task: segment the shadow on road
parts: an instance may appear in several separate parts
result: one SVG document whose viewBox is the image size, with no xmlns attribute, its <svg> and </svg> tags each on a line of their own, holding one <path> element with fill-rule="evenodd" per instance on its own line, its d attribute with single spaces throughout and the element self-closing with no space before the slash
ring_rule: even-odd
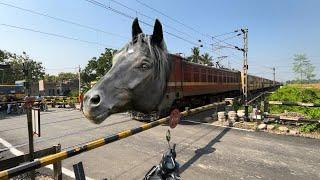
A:
<svg viewBox="0 0 320 180">
<path fill-rule="evenodd" d="M 209 154 L 215 151 L 215 148 L 211 147 L 216 143 L 219 142 L 222 137 L 230 130 L 230 128 L 226 128 L 224 129 L 213 139 L 205 146 L 202 148 L 198 149 L 195 151 L 195 155 L 180 167 L 180 174 L 181 174 L 187 169 L 203 155 L 205 154 Z"/>
</svg>

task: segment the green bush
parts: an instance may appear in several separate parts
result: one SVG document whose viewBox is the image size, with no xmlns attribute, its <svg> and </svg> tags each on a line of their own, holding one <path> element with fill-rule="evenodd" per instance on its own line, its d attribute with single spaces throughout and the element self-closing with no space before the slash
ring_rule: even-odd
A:
<svg viewBox="0 0 320 180">
<path fill-rule="evenodd" d="M 299 128 L 299 131 L 302 132 L 308 133 L 318 131 L 320 131 L 320 123 L 314 123 L 312 124 L 305 124 Z"/>
<path fill-rule="evenodd" d="M 268 97 L 268 100 L 273 101 L 291 101 L 295 102 L 316 103 L 320 103 L 320 97 L 316 94 L 318 94 L 320 90 L 316 89 L 309 89 L 301 88 L 290 86 L 282 86 L 284 87 L 280 88 Z M 309 118 L 313 118 L 320 119 L 320 108 L 304 107 L 294 106 L 274 105 L 270 105 L 270 112 L 273 113 L 283 113 L 285 110 L 291 112 L 298 112 L 303 114 Z"/>
</svg>

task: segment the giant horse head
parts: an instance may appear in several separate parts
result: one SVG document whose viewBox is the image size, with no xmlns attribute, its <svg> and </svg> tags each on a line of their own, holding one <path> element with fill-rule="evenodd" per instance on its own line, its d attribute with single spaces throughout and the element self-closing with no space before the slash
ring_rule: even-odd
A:
<svg viewBox="0 0 320 180">
<path fill-rule="evenodd" d="M 129 110 L 133 110 L 146 113 L 159 109 L 157 109 L 165 93 L 166 87 L 170 72 L 170 60 L 169 62 L 166 46 L 163 37 L 163 32 L 161 23 L 157 19 L 155 22 L 153 33 L 152 35 L 147 35 L 143 33 L 139 25 L 137 17 L 133 22 L 132 27 L 132 40 L 114 55 L 112 68 L 96 83 L 94 87 L 87 92 L 84 97 L 84 101 L 83 112 L 86 117 L 93 122 L 99 124 L 112 114 Z"/>
</svg>

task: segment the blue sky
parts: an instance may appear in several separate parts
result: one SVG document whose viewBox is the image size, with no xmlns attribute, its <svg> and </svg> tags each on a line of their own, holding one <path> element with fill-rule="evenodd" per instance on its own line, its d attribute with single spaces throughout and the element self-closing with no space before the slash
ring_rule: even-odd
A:
<svg viewBox="0 0 320 180">
<path fill-rule="evenodd" d="M 201 52 L 209 52 L 214 58 L 223 55 L 229 56 L 221 63 L 228 66 L 228 60 L 231 67 L 239 69 L 242 61 L 242 56 L 241 52 L 227 48 L 213 51 L 209 44 L 216 43 L 208 35 L 214 36 L 244 27 L 249 28 L 249 73 L 271 78 L 272 74 L 271 67 L 275 66 L 277 71 L 277 79 L 282 81 L 295 78 L 291 71 L 292 58 L 295 53 L 306 53 L 311 61 L 316 65 L 317 78 L 320 78 L 320 20 L 320 1 L 314 0 L 305 1 L 301 0 L 270 0 L 266 1 L 246 0 L 222 0 L 218 1 L 210 0 L 187 1 L 183 0 L 139 0 L 186 25 L 182 25 L 140 4 L 135 0 L 96 0 L 131 16 L 138 16 L 142 20 L 152 25 L 154 21 L 145 17 L 159 18 L 163 25 L 164 30 L 183 38 L 187 41 L 179 39 L 168 34 L 164 34 L 169 51 L 173 53 L 179 52 L 189 55 L 194 42 L 195 44 L 199 38 L 203 43 L 205 47 L 201 48 Z M 61 71 L 68 71 L 75 72 L 75 67 L 79 65 L 84 67 L 90 58 L 97 56 L 103 51 L 104 47 L 120 48 L 130 39 L 132 19 L 125 17 L 103 8 L 94 5 L 84 0 L 72 1 L 53 0 L 49 1 L 34 0 L 30 1 L 14 0 L 0 0 L 0 48 L 11 52 L 20 53 L 25 50 L 32 58 L 43 62 L 49 73 L 55 74 Z M 113 35 L 85 28 L 29 13 L 3 4 L 8 4 L 46 14 L 115 34 Z M 56 37 L 9 27 L 5 25 L 11 25 L 69 37 L 97 43 L 96 44 Z M 242 45 L 242 37 L 237 37 L 226 41 L 231 44 Z M 153 31 L 151 27 L 141 24 L 145 33 L 149 34 Z M 139 13 L 121 6 L 113 1 L 119 2 L 141 13 Z M 218 37 L 222 39 L 229 38 L 235 34 Z"/>
</svg>

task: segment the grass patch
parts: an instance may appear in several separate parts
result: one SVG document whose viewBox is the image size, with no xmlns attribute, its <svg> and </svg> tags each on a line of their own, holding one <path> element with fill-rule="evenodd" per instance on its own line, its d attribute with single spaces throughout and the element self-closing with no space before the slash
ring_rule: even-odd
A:
<svg viewBox="0 0 320 180">
<path fill-rule="evenodd" d="M 313 103 L 320 103 L 320 89 L 314 88 L 303 88 L 303 86 L 293 85 L 287 85 L 280 88 L 268 97 L 268 100 L 273 101 L 292 101 L 296 102 Z M 275 113 L 282 113 L 286 111 L 291 112 L 298 112 L 303 114 L 307 117 L 309 118 L 320 119 L 320 108 L 313 108 L 294 106 L 274 105 L 270 105 L 270 112 Z"/>
</svg>

